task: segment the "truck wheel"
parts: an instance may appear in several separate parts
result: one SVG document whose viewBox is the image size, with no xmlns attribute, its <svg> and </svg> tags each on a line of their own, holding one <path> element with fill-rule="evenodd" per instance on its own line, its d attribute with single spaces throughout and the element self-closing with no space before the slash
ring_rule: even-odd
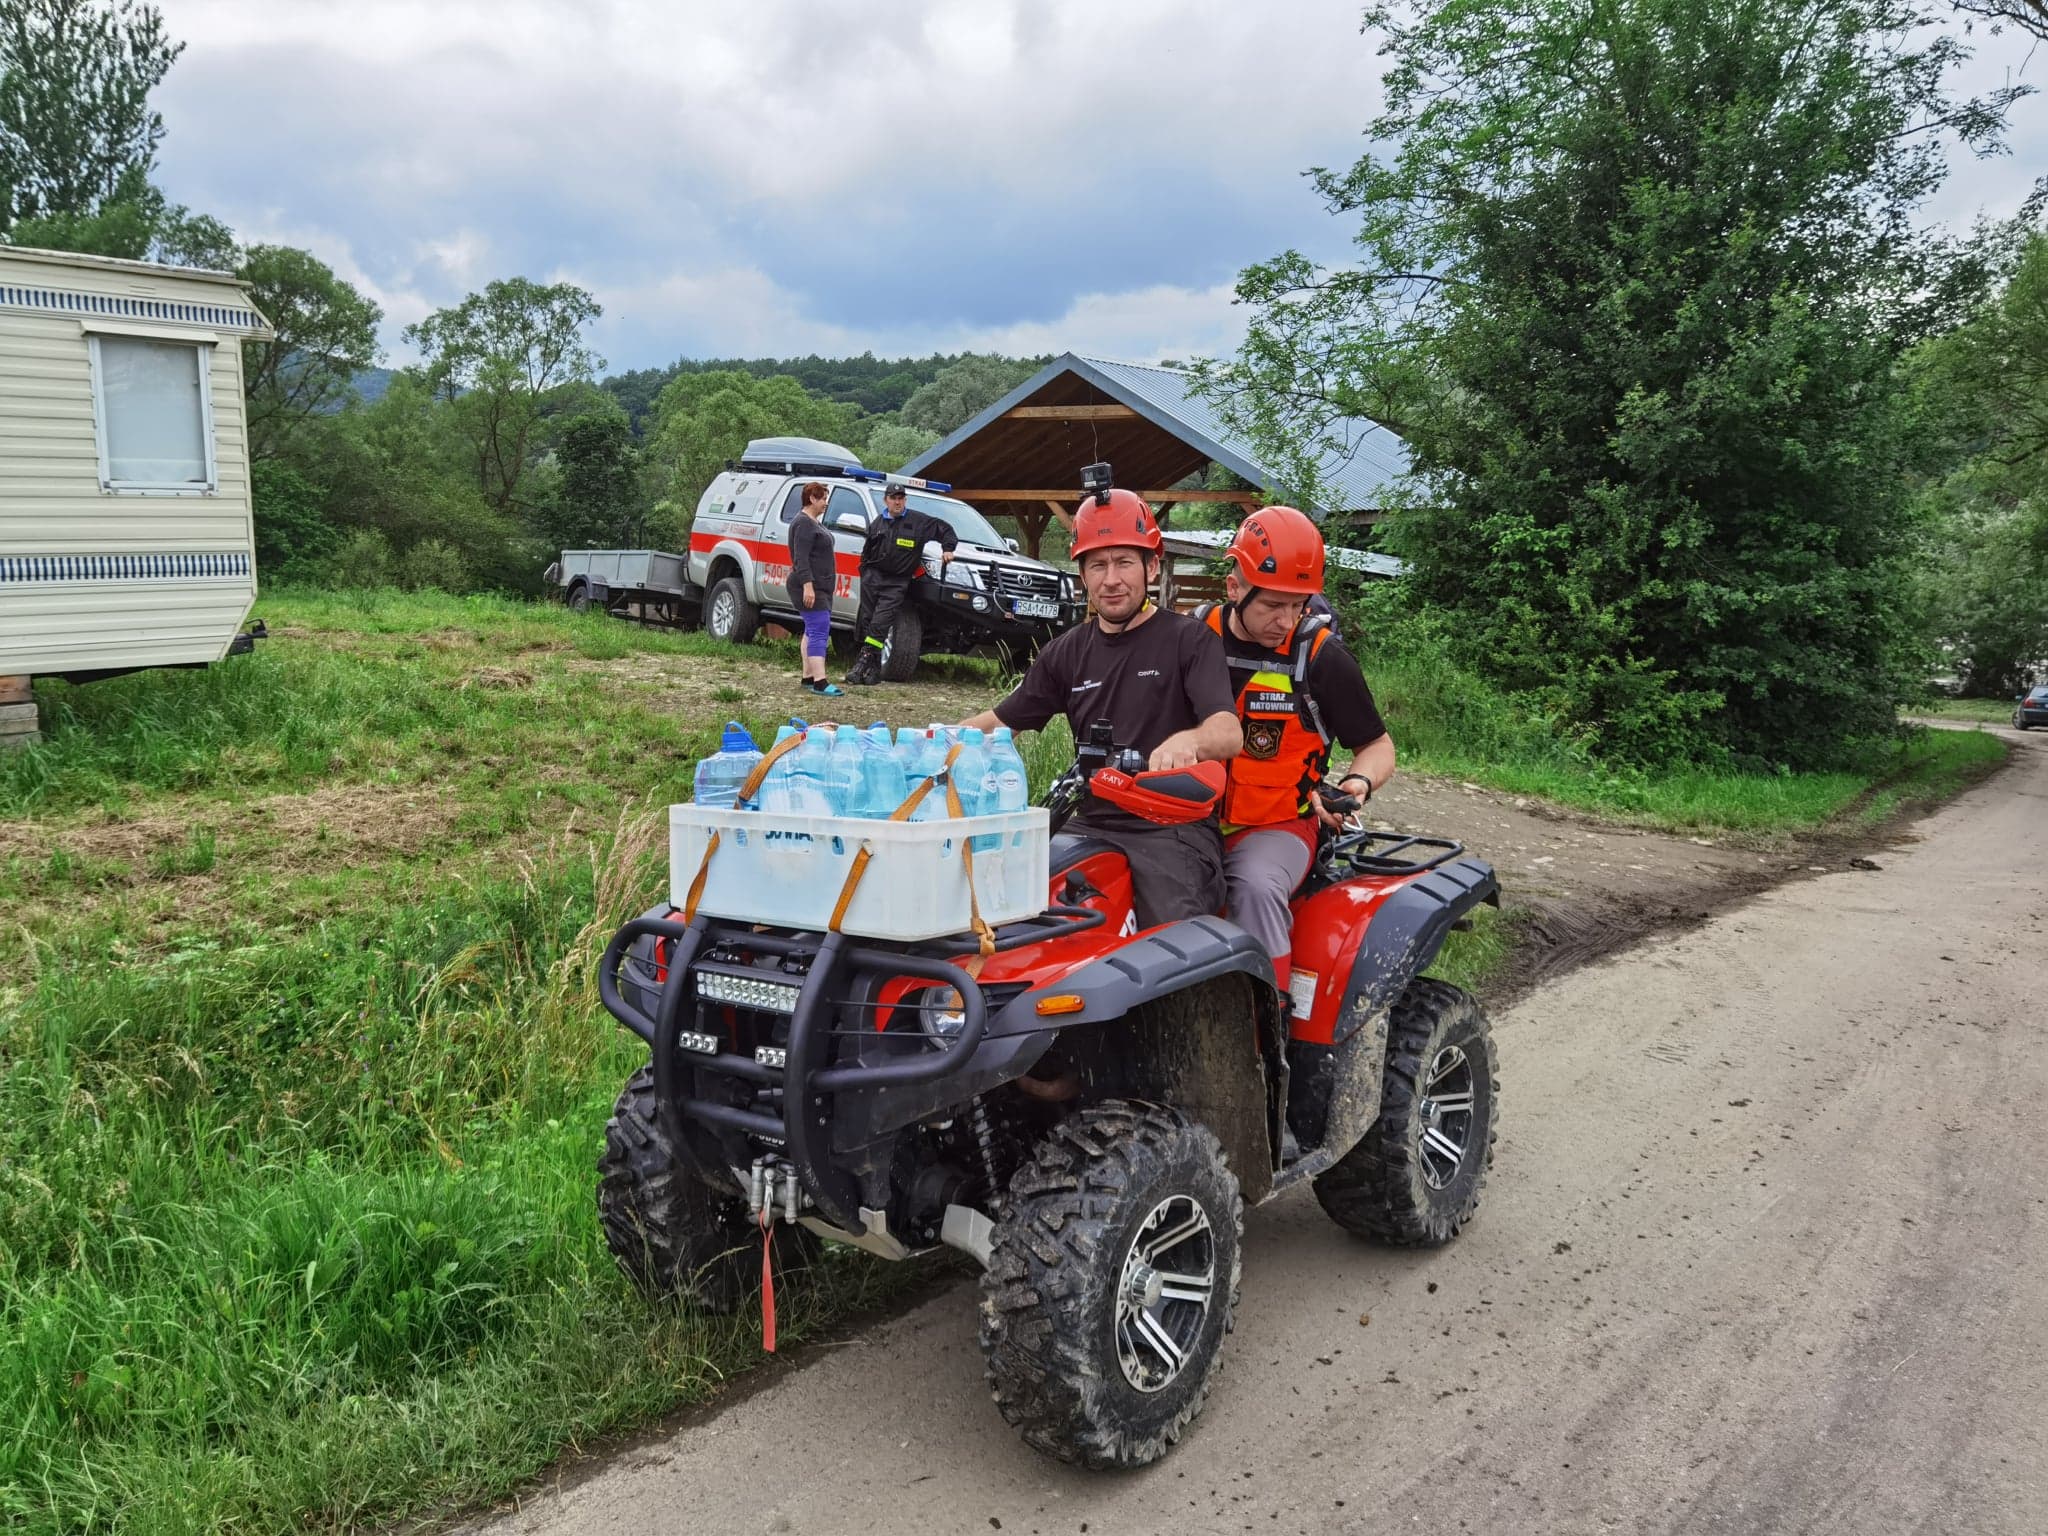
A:
<svg viewBox="0 0 2048 1536">
<path fill-rule="evenodd" d="M 571 587 L 567 597 L 567 606 L 572 612 L 581 613 L 586 612 L 591 605 L 587 587 L 583 583 L 579 582 Z"/>
<path fill-rule="evenodd" d="M 728 575 L 713 585 L 705 602 L 703 623 L 706 632 L 715 638 L 742 645 L 754 636 L 760 621 L 760 609 L 746 597 L 744 583 L 738 575 Z"/>
<path fill-rule="evenodd" d="M 1324 1211 L 1349 1232 L 1397 1246 L 1438 1247 L 1453 1239 L 1476 1209 L 1492 1156 L 1497 1117 L 1497 1059 L 1485 1013 L 1468 993 L 1438 979 L 1420 978 L 1410 983 L 1390 1016 L 1380 1115 L 1361 1141 L 1313 1184 Z"/>
<path fill-rule="evenodd" d="M 895 619 L 890 635 L 885 637 L 880 665 L 883 680 L 891 682 L 907 682 L 914 676 L 920 658 L 923 640 L 923 617 L 906 601 Z"/>
<path fill-rule="evenodd" d="M 605 1149 L 598 1164 L 597 1210 L 606 1241 L 621 1270 L 649 1300 L 683 1299 L 710 1313 L 735 1311 L 758 1291 L 761 1277 L 761 1239 L 741 1198 L 720 1199 L 679 1155 L 659 1124 L 650 1065 L 636 1072 L 621 1093 L 606 1127 Z M 805 1228 L 777 1223 L 772 1256 L 777 1275 L 803 1270 L 815 1259 L 820 1241 Z"/>
<path fill-rule="evenodd" d="M 1238 1185 L 1213 1134 L 1174 1108 L 1114 1099 L 1083 1110 L 1054 1129 L 1018 1170 L 992 1240 L 991 1261 L 982 1279 L 980 1341 L 996 1406 L 1029 1445 L 1053 1458 L 1094 1468 L 1135 1467 L 1156 1460 L 1181 1439 L 1207 1397 L 1238 1299 L 1242 1224 Z"/>
</svg>

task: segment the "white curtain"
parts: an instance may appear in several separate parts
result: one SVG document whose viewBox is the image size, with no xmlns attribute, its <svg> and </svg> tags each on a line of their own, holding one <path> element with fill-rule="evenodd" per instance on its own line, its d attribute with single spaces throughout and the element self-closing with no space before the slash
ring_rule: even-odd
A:
<svg viewBox="0 0 2048 1536">
<path fill-rule="evenodd" d="M 104 335 L 97 337 L 108 471 L 112 483 L 154 487 L 208 487 L 211 482 L 202 398 L 209 347 Z"/>
</svg>

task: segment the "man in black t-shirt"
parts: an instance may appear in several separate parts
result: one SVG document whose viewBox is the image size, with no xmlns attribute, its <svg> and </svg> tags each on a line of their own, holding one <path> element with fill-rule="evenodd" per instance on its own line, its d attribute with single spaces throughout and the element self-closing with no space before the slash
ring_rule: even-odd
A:
<svg viewBox="0 0 2048 1536">
<path fill-rule="evenodd" d="M 1198 622 L 1151 605 L 1147 589 L 1157 573 L 1162 538 L 1147 504 L 1130 491 L 1114 490 L 1084 502 L 1076 516 L 1074 552 L 1095 618 L 1060 635 L 1043 649 L 1011 695 L 964 725 L 1035 730 L 1064 713 L 1078 742 L 1099 719 L 1113 725 L 1115 743 L 1141 751 L 1152 770 L 1234 758 L 1242 741 L 1221 641 Z M 1224 893 L 1221 838 L 1215 821 L 1163 827 L 1091 799 L 1069 825 L 1118 844 L 1131 864 L 1137 920 L 1141 928 L 1222 910 Z"/>
</svg>

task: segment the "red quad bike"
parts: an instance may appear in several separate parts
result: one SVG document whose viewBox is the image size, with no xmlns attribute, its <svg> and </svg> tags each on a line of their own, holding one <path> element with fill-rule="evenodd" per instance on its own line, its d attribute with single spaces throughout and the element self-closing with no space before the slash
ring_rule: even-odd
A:
<svg viewBox="0 0 2048 1536">
<path fill-rule="evenodd" d="M 766 1270 L 801 1267 L 824 1237 L 899 1261 L 948 1244 L 982 1263 L 980 1339 L 996 1406 L 1032 1447 L 1059 1459 L 1098 1468 L 1145 1465 L 1178 1443 L 1206 1399 L 1239 1295 L 1242 1211 L 1306 1181 L 1336 1223 L 1362 1237 L 1411 1248 L 1449 1243 L 1478 1205 L 1496 1131 L 1496 1055 L 1485 1015 L 1468 993 L 1420 974 L 1468 911 L 1499 896 L 1494 871 L 1449 840 L 1380 834 L 1353 825 L 1323 846 L 1294 907 L 1293 989 L 1281 992 L 1263 948 L 1231 922 L 1207 916 L 1135 932 L 1128 865 L 1107 841 L 1055 834 L 1049 900 L 1042 915 L 995 929 L 992 954 L 971 934 L 915 945 L 682 916 L 667 904 L 621 927 L 601 961 L 604 1006 L 653 1048 L 609 1120 L 596 1202 L 607 1241 L 626 1274 L 647 1293 L 730 1310 L 761 1289 L 772 1313 Z M 1198 816 L 1216 791 L 1192 774 L 1147 774 L 1099 730 L 1046 798 L 1057 830 L 1085 794 L 1158 807 L 1190 794 Z"/>
</svg>

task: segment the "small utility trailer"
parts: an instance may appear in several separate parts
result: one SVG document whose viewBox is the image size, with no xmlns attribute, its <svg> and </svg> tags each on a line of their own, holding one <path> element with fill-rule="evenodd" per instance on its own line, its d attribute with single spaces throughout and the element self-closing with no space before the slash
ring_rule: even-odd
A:
<svg viewBox="0 0 2048 1536">
<path fill-rule="evenodd" d="M 701 613 L 703 590 L 689 580 L 686 556 L 655 550 L 567 550 L 544 572 L 547 583 L 561 591 L 567 606 L 578 612 L 593 608 L 644 622 L 694 628 Z"/>
</svg>

